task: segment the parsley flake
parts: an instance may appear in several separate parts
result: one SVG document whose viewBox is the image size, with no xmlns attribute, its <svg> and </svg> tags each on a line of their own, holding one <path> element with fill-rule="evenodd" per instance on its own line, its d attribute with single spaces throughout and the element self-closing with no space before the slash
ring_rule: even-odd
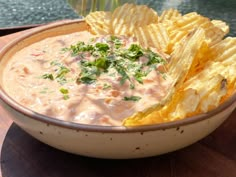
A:
<svg viewBox="0 0 236 177">
<path fill-rule="evenodd" d="M 141 97 L 137 96 L 131 96 L 129 97 L 124 97 L 124 101 L 138 101 L 142 98 Z"/>
<path fill-rule="evenodd" d="M 60 91 L 63 95 L 64 100 L 65 100 L 69 99 L 69 94 L 68 96 L 69 92 L 68 89 L 62 88 L 61 87 Z"/>
<path fill-rule="evenodd" d="M 45 79 L 54 80 L 54 78 L 52 74 L 48 73 L 44 74 L 43 73 L 42 78 Z"/>
</svg>

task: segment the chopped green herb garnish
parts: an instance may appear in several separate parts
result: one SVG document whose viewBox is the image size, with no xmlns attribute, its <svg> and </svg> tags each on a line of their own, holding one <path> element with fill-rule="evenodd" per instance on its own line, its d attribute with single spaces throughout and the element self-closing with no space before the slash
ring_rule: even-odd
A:
<svg viewBox="0 0 236 177">
<path fill-rule="evenodd" d="M 79 63 L 81 67 L 81 71 L 78 80 L 77 78 L 77 83 L 91 84 L 95 82 L 97 78 L 97 76 L 101 75 L 100 74 L 100 71 L 98 67 L 96 66 L 95 66 L 94 62 L 90 62 L 86 60 L 83 60 Z"/>
<path fill-rule="evenodd" d="M 107 41 L 110 42 L 115 45 L 115 48 L 120 48 L 123 44 L 121 40 L 117 37 L 115 36 L 111 36 L 109 40 Z"/>
<path fill-rule="evenodd" d="M 124 101 L 138 101 L 142 98 L 141 97 L 137 96 L 131 96 L 129 97 L 124 97 Z"/>
<path fill-rule="evenodd" d="M 77 80 L 78 85 L 79 83 L 90 84 L 94 83 L 96 80 L 96 75 L 91 74 L 87 73 L 83 73 L 83 75 L 82 73 L 78 79 Z"/>
<path fill-rule="evenodd" d="M 43 79 L 47 79 L 54 80 L 54 78 L 52 74 L 46 73 L 47 74 L 43 74 L 42 77 Z"/>
<path fill-rule="evenodd" d="M 150 65 L 160 63 L 165 64 L 165 60 L 162 58 L 160 56 L 149 49 L 147 51 L 148 56 L 147 54 L 147 56 L 149 60 L 147 64 L 148 65 Z"/>
<path fill-rule="evenodd" d="M 144 49 L 140 48 L 142 47 L 136 44 L 132 44 L 128 49 L 128 50 L 125 51 L 124 56 L 129 59 L 134 61 L 138 59 L 140 59 L 138 58 L 144 55 L 143 50 Z"/>
<path fill-rule="evenodd" d="M 106 57 L 102 57 L 95 60 L 95 61 L 91 63 L 93 65 L 105 71 L 106 71 L 109 66 L 109 61 Z"/>
<path fill-rule="evenodd" d="M 51 73 L 47 73 L 42 75 L 41 78 L 46 79 L 55 80 L 62 85 L 66 83 L 67 81 L 66 77 L 65 77 L 68 72 L 70 72 L 70 70 L 62 64 L 60 62 L 56 61 L 53 61 L 49 64 L 52 66 L 54 66 L 59 67 L 55 69 L 55 71 L 54 75 Z"/>
<path fill-rule="evenodd" d="M 103 85 L 103 90 L 104 90 L 108 89 L 112 87 L 110 84 L 106 83 Z"/>
<path fill-rule="evenodd" d="M 115 67 L 116 70 L 121 76 L 120 84 L 123 85 L 124 84 L 126 80 L 130 80 L 130 78 L 127 72 L 126 73 L 126 68 L 122 66 L 117 64 Z"/>
<path fill-rule="evenodd" d="M 120 83 L 121 85 L 128 81 L 130 82 L 130 88 L 133 89 L 135 88 L 135 81 L 140 84 L 143 84 L 143 80 L 151 71 L 156 70 L 157 64 L 164 64 L 165 60 L 160 57 L 160 56 L 149 49 L 143 49 L 140 45 L 136 44 L 132 44 L 127 48 L 121 48 L 123 41 L 119 38 L 115 36 L 111 36 L 104 42 L 98 42 L 94 44 L 86 44 L 83 42 L 79 42 L 75 45 L 73 45 L 66 49 L 66 50 L 71 52 L 71 54 L 77 56 L 81 56 L 85 52 L 90 56 L 92 56 L 92 60 L 85 57 L 81 57 L 78 63 L 80 68 L 80 73 L 77 80 L 77 83 L 91 84 L 94 83 L 101 74 L 107 73 L 111 74 L 109 71 L 112 70 L 113 75 L 115 71 L 120 77 Z M 146 61 L 140 61 L 143 56 Z"/>
<path fill-rule="evenodd" d="M 95 46 L 95 50 L 100 52 L 105 53 L 109 50 L 109 45 L 105 43 L 96 43 Z"/>
<path fill-rule="evenodd" d="M 61 87 L 60 92 L 63 94 L 68 94 L 69 93 L 68 89 L 62 88 Z"/>
<path fill-rule="evenodd" d="M 64 66 L 59 66 L 61 67 L 57 70 L 56 77 L 57 78 L 61 78 L 65 77 L 65 76 L 70 70 Z"/>
<path fill-rule="evenodd" d="M 147 75 L 147 73 L 145 71 L 139 70 L 135 72 L 134 77 L 136 80 L 137 81 L 141 84 L 143 84 L 143 77 L 146 77 Z"/>
<path fill-rule="evenodd" d="M 69 94 L 68 96 L 69 92 L 68 89 L 62 88 L 61 87 L 60 91 L 63 95 L 64 100 L 65 100 L 69 99 Z"/>
<path fill-rule="evenodd" d="M 75 45 L 71 45 L 70 48 L 65 48 L 64 50 L 72 51 L 72 55 L 76 55 L 80 52 L 89 52 L 94 50 L 94 47 L 91 45 L 87 45 L 83 42 L 79 42 Z"/>
</svg>

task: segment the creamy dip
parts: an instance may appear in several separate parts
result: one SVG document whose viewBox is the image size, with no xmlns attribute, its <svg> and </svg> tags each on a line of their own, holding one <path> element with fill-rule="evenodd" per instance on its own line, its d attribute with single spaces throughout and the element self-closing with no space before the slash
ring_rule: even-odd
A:
<svg viewBox="0 0 236 177">
<path fill-rule="evenodd" d="M 127 38 L 123 36 L 95 36 L 86 31 L 71 34 L 48 38 L 33 44 L 17 52 L 9 61 L 4 72 L 4 88 L 16 101 L 34 111 L 45 115 L 63 120 L 86 124 L 107 125 L 121 125 L 124 119 L 157 103 L 165 96 L 171 84 L 171 80 L 165 73 L 165 60 L 149 49 L 142 49 L 133 38 Z"/>
</svg>

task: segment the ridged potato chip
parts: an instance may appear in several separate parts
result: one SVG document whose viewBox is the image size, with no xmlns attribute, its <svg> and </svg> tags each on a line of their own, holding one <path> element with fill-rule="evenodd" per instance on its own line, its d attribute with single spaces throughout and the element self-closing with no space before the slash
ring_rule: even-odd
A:
<svg viewBox="0 0 236 177">
<path fill-rule="evenodd" d="M 168 21 L 172 21 L 172 22 L 176 20 L 178 18 L 182 16 L 182 14 L 176 9 L 171 8 L 171 9 L 164 10 L 161 15 L 159 19 L 159 22 L 164 23 L 162 22 Z"/>
<path fill-rule="evenodd" d="M 197 109 L 195 114 L 204 113 L 205 113 L 215 108 L 219 105 L 222 98 L 222 97 L 226 95 L 227 91 L 227 86 L 226 88 L 227 81 L 223 76 L 219 75 L 216 76 L 204 83 L 204 87 L 206 90 L 206 84 L 208 84 L 213 87 L 210 88 L 212 89 L 207 88 L 208 92 L 205 96 L 201 98 L 198 109 Z"/>
<path fill-rule="evenodd" d="M 233 59 L 235 54 L 236 54 L 236 38 L 228 37 L 226 38 L 217 44 L 215 45 L 210 48 L 211 57 L 214 58 L 215 61 L 219 61 L 225 63 Z M 234 64 L 234 61 L 232 61 L 228 64 Z"/>
<path fill-rule="evenodd" d="M 168 64 L 168 73 L 172 78 L 176 79 L 176 81 L 175 88 L 178 85 L 182 84 L 182 83 L 186 78 L 190 70 L 191 66 L 195 61 L 194 60 L 202 45 L 205 39 L 205 36 L 204 31 L 201 27 L 190 33 L 182 40 L 182 42 L 177 45 L 171 56 L 170 62 Z"/>
<path fill-rule="evenodd" d="M 132 126 L 148 124 L 153 123 L 160 123 L 159 121 L 163 120 L 163 117 L 160 117 L 160 119 L 155 115 L 156 116 L 152 116 L 150 115 L 157 114 L 158 111 L 162 109 L 164 105 L 169 104 L 167 103 L 174 100 L 171 98 L 181 86 L 185 79 L 188 73 L 195 56 L 197 53 L 201 45 L 205 38 L 204 31 L 200 28 L 199 28 L 188 35 L 185 40 L 182 41 L 176 49 L 176 50 L 171 57 L 170 62 L 168 65 L 168 69 L 169 71 L 167 73 L 168 77 L 172 79 L 173 81 L 168 93 L 164 99 L 152 107 L 142 112 L 139 112 L 132 116 L 124 120 L 123 124 L 126 126 Z M 198 39 L 200 40 L 196 40 L 196 38 Z"/>
<path fill-rule="evenodd" d="M 205 41 L 201 47 L 201 48 L 196 57 L 195 62 L 191 67 L 190 72 L 188 76 L 190 78 L 195 75 L 199 72 L 204 69 L 204 67 L 209 64 L 207 63 L 210 61 L 219 62 L 221 63 L 214 63 L 215 66 L 212 69 L 212 71 L 217 71 L 214 73 L 221 73 L 226 70 L 221 67 L 224 66 L 228 67 L 228 68 L 227 72 L 236 73 L 236 62 L 235 64 L 236 56 L 236 39 L 231 37 L 228 37 L 223 40 L 215 45 L 211 47 L 210 48 L 206 42 Z M 234 76 L 227 76 L 230 82 L 229 84 L 231 84 L 231 78 Z"/>
<path fill-rule="evenodd" d="M 86 23 L 90 26 L 91 30 L 92 33 L 102 35 L 110 34 L 111 32 L 110 22 L 111 18 L 111 12 L 97 11 L 95 12 L 93 12 L 87 15 L 85 18 Z"/>
<path fill-rule="evenodd" d="M 147 25 L 153 23 L 157 23 L 158 21 L 158 17 L 157 12 L 156 12 L 152 9 L 144 5 L 139 5 L 129 4 L 127 3 L 115 9 L 112 15 L 111 25 L 113 34 L 118 35 L 134 36 L 133 35 L 133 31 L 134 33 L 135 28 Z"/>
<path fill-rule="evenodd" d="M 146 48 L 151 47 L 155 48 L 160 51 L 165 52 L 167 51 L 167 47 L 169 43 L 169 37 L 166 28 L 160 23 L 156 24 L 151 24 L 147 26 L 140 27 L 136 29 L 135 28 L 134 35 L 137 39 L 137 40 L 142 46 Z"/>
<path fill-rule="evenodd" d="M 214 26 L 220 29 L 224 32 L 224 36 L 225 35 L 229 33 L 229 27 L 224 21 L 218 20 L 213 20 L 211 21 L 214 25 Z"/>
<path fill-rule="evenodd" d="M 204 40 L 202 44 L 199 49 L 199 50 L 196 55 L 190 69 L 186 79 L 187 80 L 195 75 L 200 72 L 204 68 L 206 63 L 210 60 L 211 60 L 211 58 L 209 52 L 209 46 L 207 42 L 205 41 Z"/>
<path fill-rule="evenodd" d="M 164 10 L 159 18 L 159 23 L 160 23 L 166 28 L 169 33 L 170 33 L 172 25 L 173 25 L 174 21 L 178 20 L 177 19 L 182 17 L 182 15 L 178 10 L 174 9 L 171 8 L 171 9 Z"/>
<path fill-rule="evenodd" d="M 226 38 L 217 44 L 211 47 L 209 51 L 211 54 L 212 59 L 214 62 L 209 68 L 213 71 L 220 73 L 226 77 L 227 78 L 228 92 L 226 96 L 225 96 L 223 100 L 225 100 L 231 95 L 236 92 L 235 86 L 236 80 L 236 38 L 230 37 L 228 37 Z"/>
<path fill-rule="evenodd" d="M 96 34 L 101 34 L 122 35 L 135 37 L 140 45 L 146 48 L 152 48 L 163 56 L 170 56 L 166 65 L 167 72 L 166 77 L 173 80 L 173 84 L 170 86 L 169 91 L 166 96 L 155 105 L 131 116 L 122 121 L 124 126 L 134 126 L 152 124 L 167 122 L 185 118 L 194 115 L 209 111 L 215 108 L 226 100 L 236 92 L 236 38 L 232 37 L 228 37 L 224 39 L 224 37 L 229 31 L 229 27 L 224 21 L 212 19 L 212 20 L 197 13 L 193 12 L 186 14 L 181 14 L 178 10 L 172 9 L 164 10 L 159 18 L 154 10 L 143 5 L 128 4 L 128 3 L 115 9 L 114 12 L 101 12 L 93 13 L 86 17 L 86 21 L 91 27 L 91 31 Z"/>
<path fill-rule="evenodd" d="M 169 121 L 173 121 L 178 119 L 182 119 L 186 117 L 192 116 L 201 113 L 206 112 L 218 106 L 220 101 L 222 97 L 226 94 L 227 90 L 226 86 L 222 86 L 225 82 L 225 78 L 219 74 L 215 76 L 208 75 L 207 77 L 202 77 L 202 76 L 197 79 L 193 79 L 191 83 L 188 87 L 183 86 L 180 90 L 178 90 L 176 95 L 174 96 L 173 100 L 177 100 L 175 102 L 171 102 L 171 104 L 166 106 L 166 110 L 168 110 L 166 117 L 168 117 Z M 173 107 L 172 110 L 169 109 L 170 105 Z M 181 97 L 177 95 L 179 95 L 184 95 Z"/>
<path fill-rule="evenodd" d="M 213 69 L 212 71 L 213 67 L 206 67 L 206 68 L 184 83 L 182 87 L 185 89 L 189 89 L 190 88 L 196 90 L 200 98 L 200 100 L 198 108 L 188 116 L 193 115 L 200 113 L 206 112 L 218 106 L 223 96 L 226 95 L 227 91 L 227 85 L 228 83 L 226 77 L 221 74 L 220 75 L 218 71 L 214 70 Z M 223 70 L 226 68 L 223 66 L 219 69 Z"/>
<path fill-rule="evenodd" d="M 219 74 L 215 76 L 213 75 L 209 75 L 205 78 L 202 73 L 198 79 L 193 79 L 190 85 L 186 88 L 184 84 L 180 89 L 177 90 L 169 102 L 168 102 L 162 107 L 146 114 L 139 115 L 138 117 L 134 117 L 131 119 L 126 119 L 123 125 L 131 126 L 144 125 L 160 123 L 168 122 L 177 120 L 181 119 L 201 113 L 206 112 L 217 107 L 220 103 L 222 97 L 226 95 L 227 91 L 227 80 L 223 76 Z"/>
<path fill-rule="evenodd" d="M 173 25 L 168 29 L 171 42 L 170 45 L 170 52 L 172 51 L 176 44 L 178 44 L 188 33 L 196 28 L 200 27 L 204 29 L 206 36 L 206 40 L 210 46 L 215 44 L 221 40 L 222 40 L 225 35 L 225 31 L 224 33 L 219 27 L 214 25 L 209 18 L 204 17 L 194 12 L 183 15 L 181 18 L 179 18 L 173 22 Z"/>
</svg>

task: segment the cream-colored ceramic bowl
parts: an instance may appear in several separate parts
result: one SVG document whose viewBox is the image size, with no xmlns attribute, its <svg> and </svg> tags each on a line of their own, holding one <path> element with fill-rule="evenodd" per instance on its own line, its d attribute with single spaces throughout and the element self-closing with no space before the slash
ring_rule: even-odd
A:
<svg viewBox="0 0 236 177">
<path fill-rule="evenodd" d="M 32 32 L 14 41 L 2 50 L 0 56 L 0 102 L 9 115 L 13 118 L 14 122 L 31 135 L 37 139 L 51 146 L 64 151 L 86 156 L 102 158 L 124 159 L 145 157 L 158 155 L 176 150 L 187 146 L 201 139 L 209 134 L 217 128 L 232 112 L 236 106 L 236 93 L 225 103 L 209 113 L 196 116 L 178 121 L 156 125 L 133 127 L 117 127 L 86 125 L 68 122 L 56 119 L 50 118 L 46 116 L 38 114 L 26 108 L 21 106 L 12 99 L 2 88 L 2 72 L 9 58 L 17 51 L 25 47 L 42 39 L 53 36 L 71 33 L 73 32 L 87 29 L 85 22 L 81 20 L 75 20 L 66 22 L 48 25 L 40 28 L 37 28 Z"/>
</svg>

